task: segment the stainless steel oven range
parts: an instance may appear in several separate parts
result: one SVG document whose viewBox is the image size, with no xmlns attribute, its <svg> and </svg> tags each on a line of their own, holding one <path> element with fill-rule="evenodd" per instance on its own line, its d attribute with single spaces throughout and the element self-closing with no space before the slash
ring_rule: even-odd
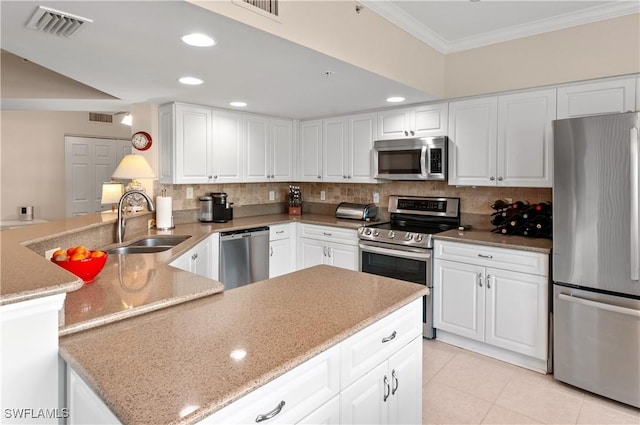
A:
<svg viewBox="0 0 640 425">
<path fill-rule="evenodd" d="M 447 198 L 404 196 L 393 195 L 389 197 L 390 222 L 359 227 L 358 231 L 360 252 L 359 271 L 394 278 L 427 286 L 432 291 L 433 284 L 432 269 L 433 260 L 432 255 L 433 244 L 432 239 L 433 234 L 456 228 L 460 225 L 459 198 Z M 435 338 L 435 330 L 433 326 L 433 302 L 431 294 L 423 298 L 423 337 L 428 338 Z"/>
</svg>

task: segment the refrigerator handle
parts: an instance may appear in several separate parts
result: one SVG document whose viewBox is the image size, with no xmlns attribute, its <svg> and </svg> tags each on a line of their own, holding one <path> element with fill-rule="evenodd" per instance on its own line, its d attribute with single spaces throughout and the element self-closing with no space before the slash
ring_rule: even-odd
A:
<svg viewBox="0 0 640 425">
<path fill-rule="evenodd" d="M 631 245 L 630 253 L 631 273 L 631 280 L 636 281 L 640 280 L 640 256 L 639 201 L 640 194 L 639 193 L 640 178 L 639 173 L 639 158 L 638 135 L 638 127 L 633 127 L 630 131 L 630 163 L 631 167 L 630 201 L 631 208 L 630 215 L 630 225 L 631 235 L 630 239 Z"/>
<path fill-rule="evenodd" d="M 572 295 L 568 295 L 561 292 L 558 296 L 558 300 L 566 301 L 572 303 L 583 305 L 589 307 L 605 310 L 617 313 L 640 318 L 640 310 L 636 310 L 631 308 L 619 306 L 587 299 Z"/>
</svg>

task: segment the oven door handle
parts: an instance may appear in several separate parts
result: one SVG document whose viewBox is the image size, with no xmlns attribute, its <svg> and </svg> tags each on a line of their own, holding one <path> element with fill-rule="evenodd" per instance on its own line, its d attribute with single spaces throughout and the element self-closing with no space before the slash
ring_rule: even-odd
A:
<svg viewBox="0 0 640 425">
<path fill-rule="evenodd" d="M 422 260 L 422 261 L 429 260 L 431 256 L 431 252 L 424 252 L 418 253 L 404 250 L 400 249 L 390 249 L 367 245 L 359 244 L 360 249 L 364 252 L 367 252 L 380 254 L 409 259 Z"/>
</svg>

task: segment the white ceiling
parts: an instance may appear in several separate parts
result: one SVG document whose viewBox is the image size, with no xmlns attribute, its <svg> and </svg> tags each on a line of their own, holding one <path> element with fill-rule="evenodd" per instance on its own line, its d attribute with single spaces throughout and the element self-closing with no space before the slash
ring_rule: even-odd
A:
<svg viewBox="0 0 640 425">
<path fill-rule="evenodd" d="M 242 100 L 248 103 L 246 111 L 302 119 L 387 107 L 386 98 L 392 95 L 403 95 L 409 104 L 434 100 L 430 95 L 216 14 L 183 1 L 2 1 L 0 5 L 2 49 L 117 98 L 100 100 L 86 99 L 2 98 L 2 109 L 33 109 L 111 111 L 127 110 L 132 103 L 181 101 L 227 108 L 232 100 Z M 382 15 L 438 50 L 445 53 L 639 11 L 639 0 L 621 2 L 601 1 L 414 1 L 362 1 L 364 6 Z M 25 24 L 39 4 L 94 20 L 71 39 L 58 37 L 26 28 Z M 210 49 L 187 47 L 180 40 L 180 35 L 194 31 L 212 33 L 218 44 Z M 177 83 L 177 77 L 192 74 L 205 80 L 204 85 L 188 87 Z M 324 76 L 327 70 L 334 72 L 331 78 Z"/>
</svg>

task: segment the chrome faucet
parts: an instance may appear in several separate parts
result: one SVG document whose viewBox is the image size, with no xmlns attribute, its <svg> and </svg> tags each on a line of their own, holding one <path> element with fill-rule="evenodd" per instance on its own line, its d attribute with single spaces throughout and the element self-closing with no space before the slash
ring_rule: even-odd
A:
<svg viewBox="0 0 640 425">
<path fill-rule="evenodd" d="M 123 210 L 125 197 L 126 198 L 131 195 L 136 194 L 142 195 L 145 199 L 147 203 L 148 209 L 151 213 L 155 211 L 155 206 L 152 200 L 145 192 L 138 190 L 132 190 L 124 193 L 121 197 L 118 203 L 117 230 L 117 242 L 122 244 L 124 236 L 126 223 L 125 222 L 125 215 Z"/>
</svg>

